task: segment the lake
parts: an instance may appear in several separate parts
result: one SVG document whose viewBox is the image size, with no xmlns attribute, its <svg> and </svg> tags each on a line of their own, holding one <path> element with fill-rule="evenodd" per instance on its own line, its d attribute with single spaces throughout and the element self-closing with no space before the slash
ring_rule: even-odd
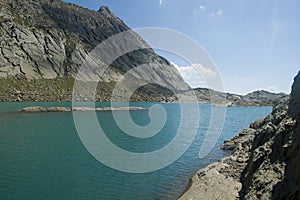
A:
<svg viewBox="0 0 300 200">
<path fill-rule="evenodd" d="M 0 195 L 0 199 L 133 199 L 175 199 L 184 191 L 189 179 L 196 171 L 221 158 L 231 153 L 220 150 L 219 146 L 223 141 L 232 137 L 244 128 L 248 128 L 250 123 L 271 113 L 272 107 L 226 107 L 226 118 L 221 134 L 211 152 L 205 157 L 200 159 L 198 154 L 210 124 L 212 106 L 208 104 L 199 104 L 200 120 L 196 136 L 186 152 L 177 160 L 164 168 L 146 173 L 128 173 L 111 168 L 95 159 L 84 146 L 77 132 L 74 122 L 72 113 L 20 113 L 14 112 L 28 106 L 42 106 L 46 107 L 57 106 L 71 106 L 71 103 L 0 103 Z M 130 136 L 123 132 L 114 121 L 112 111 L 97 112 L 96 116 L 108 139 L 117 146 L 128 151 L 138 153 L 152 152 L 160 149 L 171 142 L 177 132 L 181 118 L 180 105 L 173 103 L 162 103 L 161 106 L 166 109 L 167 119 L 162 130 L 157 135 L 147 138 L 139 138 Z M 148 110 L 130 111 L 130 115 L 135 123 L 145 127 L 150 121 Z M 188 133 L 194 126 L 193 121 L 198 117 L 193 115 L 194 111 L 190 110 L 190 117 L 185 128 Z M 130 105 L 150 108 L 156 103 L 131 103 Z M 96 103 L 97 107 L 109 106 L 109 103 Z M 126 117 L 125 113 L 121 111 L 118 115 Z M 83 117 L 89 117 L 87 113 L 81 113 Z M 110 153 L 111 158 L 114 159 L 114 154 Z"/>
</svg>

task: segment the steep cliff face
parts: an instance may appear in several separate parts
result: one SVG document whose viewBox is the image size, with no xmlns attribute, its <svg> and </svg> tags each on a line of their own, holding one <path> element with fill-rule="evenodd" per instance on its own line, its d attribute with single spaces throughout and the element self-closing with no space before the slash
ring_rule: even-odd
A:
<svg viewBox="0 0 300 200">
<path fill-rule="evenodd" d="M 285 181 L 284 179 L 281 184 L 277 186 L 279 188 L 287 193 L 292 197 L 296 199 L 300 199 L 300 71 L 295 79 L 292 90 L 291 97 L 291 101 L 289 107 L 289 112 L 290 116 L 296 119 L 296 127 L 294 131 L 293 143 L 290 148 L 289 150 L 291 154 L 290 158 L 287 162 L 286 175 Z M 286 181 L 289 185 L 290 186 L 288 191 L 286 191 L 285 186 Z"/>
<path fill-rule="evenodd" d="M 198 171 L 191 180 L 192 184 L 190 188 L 180 199 L 184 200 L 191 199 L 216 199 L 220 200 L 251 199 L 271 199 L 272 191 L 273 186 L 283 180 L 284 176 L 284 172 L 286 165 L 282 160 L 276 159 L 279 153 L 272 151 L 273 146 L 284 145 L 289 141 L 276 140 L 279 135 L 283 135 L 293 129 L 295 122 L 287 116 L 289 98 L 287 97 L 274 107 L 272 112 L 265 118 L 263 118 L 251 124 L 249 128 L 243 130 L 231 140 L 225 141 L 221 148 L 227 150 L 233 150 L 231 156 L 224 158 L 218 162 L 210 165 L 205 168 Z M 277 155 L 271 157 L 272 152 Z"/>
<path fill-rule="evenodd" d="M 292 89 L 290 104 L 286 101 L 278 105 L 270 116 L 251 125 L 252 127 L 257 129 L 258 132 L 255 137 L 247 166 L 244 170 L 241 179 L 243 186 L 241 193 L 241 197 L 245 199 L 300 199 L 300 144 L 299 140 L 300 136 L 299 125 L 299 117 L 300 109 L 299 105 L 300 101 L 300 72 L 295 79 Z"/>
<path fill-rule="evenodd" d="M 0 2 L 0 77 L 20 76 L 32 79 L 40 79 L 38 78 L 52 79 L 58 77 L 74 77 L 85 58 L 90 51 L 100 43 L 110 37 L 121 32 L 131 30 L 106 7 L 101 7 L 98 12 L 92 11 L 73 4 L 65 3 L 59 0 L 4 0 Z M 153 64 L 156 70 L 155 73 L 163 72 L 166 84 L 175 84 L 171 80 L 182 80 L 182 78 L 176 69 L 165 59 L 159 56 L 135 33 L 131 31 L 130 40 L 140 45 L 143 49 L 134 51 L 126 54 L 114 61 L 109 69 L 100 77 L 100 81 L 118 81 L 122 78 L 124 73 L 138 65 L 149 63 Z M 154 72 L 152 68 L 142 74 L 134 74 L 138 78 L 151 79 L 150 74 Z"/>
<path fill-rule="evenodd" d="M 272 112 L 266 117 L 258 120 L 251 124 L 249 128 L 244 130 L 231 140 L 225 141 L 221 148 L 228 150 L 233 150 L 231 156 L 225 158 L 216 163 L 214 163 L 196 173 L 190 181 L 191 185 L 187 192 L 179 199 L 249 199 L 253 200 L 268 199 L 296 200 L 300 199 L 300 102 L 300 71 L 295 79 L 290 97 L 283 98 L 281 102 L 274 106 Z"/>
</svg>

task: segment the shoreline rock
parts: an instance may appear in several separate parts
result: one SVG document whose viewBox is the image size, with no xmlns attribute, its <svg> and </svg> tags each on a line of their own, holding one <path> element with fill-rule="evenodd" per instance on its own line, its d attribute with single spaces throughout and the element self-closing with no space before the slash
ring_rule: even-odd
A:
<svg viewBox="0 0 300 200">
<path fill-rule="evenodd" d="M 232 154 L 228 157 L 226 157 L 217 162 L 211 164 L 204 168 L 200 170 L 190 179 L 190 183 L 185 192 L 180 196 L 179 200 L 204 200 L 208 199 L 223 200 L 235 200 L 241 198 L 239 193 L 242 188 L 242 184 L 240 178 L 242 174 L 244 169 L 247 165 L 249 159 L 249 155 L 251 148 L 251 144 L 254 139 L 254 135 L 258 132 L 254 129 L 249 128 L 242 131 L 235 137 L 231 140 L 225 141 L 221 148 L 225 150 L 233 150 Z"/>
<path fill-rule="evenodd" d="M 227 175 L 223 172 L 230 167 L 226 162 L 232 162 L 230 157 L 222 160 L 218 162 L 210 164 L 205 168 L 197 172 L 190 180 L 189 186 L 183 195 L 178 200 L 189 200 L 194 199 L 192 200 L 207 199 L 234 199 L 238 198 L 238 191 L 242 188 L 242 184 L 234 177 L 230 176 L 229 173 Z"/>
<path fill-rule="evenodd" d="M 132 106 L 133 107 L 120 107 L 116 108 L 110 107 L 94 108 L 88 107 L 76 107 L 72 108 L 68 107 L 52 107 L 46 108 L 38 106 L 34 106 L 32 107 L 26 107 L 18 111 L 18 112 L 33 113 L 52 112 L 67 112 L 78 111 L 82 112 L 91 111 L 133 111 L 144 110 L 148 110 L 148 108 Z"/>
<path fill-rule="evenodd" d="M 203 169 L 199 170 L 191 179 L 192 183 L 185 193 L 179 198 L 180 200 L 201 199 L 233 200 L 238 199 L 242 199 L 244 195 L 241 191 L 243 190 L 243 183 L 241 179 L 250 160 L 253 147 L 259 135 L 263 135 L 275 131 L 269 127 L 271 127 L 271 123 L 278 123 L 278 121 L 287 111 L 287 106 L 290 98 L 286 98 L 279 104 L 275 106 L 271 114 L 270 114 L 265 118 L 260 119 L 250 125 L 250 127 L 243 130 L 236 136 L 229 140 L 224 141 L 220 148 L 224 150 L 231 150 L 232 154 L 228 157 L 226 157 L 215 163 L 213 163 Z M 259 154 L 264 154 L 265 149 L 259 148 L 255 151 Z"/>
<path fill-rule="evenodd" d="M 244 129 L 237 135 L 233 138 L 229 140 L 225 140 L 221 146 L 220 148 L 224 150 L 232 150 L 236 149 L 238 145 L 251 140 L 251 141 L 253 140 L 255 136 L 256 130 L 251 128 L 248 128 Z"/>
<path fill-rule="evenodd" d="M 250 129 L 245 129 L 232 139 L 224 142 L 221 148 L 226 149 L 233 150 L 231 155 L 222 159 L 218 162 L 214 163 L 199 171 L 191 178 L 189 188 L 181 195 L 180 200 L 191 199 L 199 200 L 204 199 L 251 199 L 255 200 L 264 199 L 290 199 L 295 200 L 300 199 L 300 122 L 300 71 L 295 79 L 292 89 L 291 97 L 282 99 L 282 101 L 274 106 L 272 113 L 266 117 L 258 120 L 250 125 Z"/>
</svg>

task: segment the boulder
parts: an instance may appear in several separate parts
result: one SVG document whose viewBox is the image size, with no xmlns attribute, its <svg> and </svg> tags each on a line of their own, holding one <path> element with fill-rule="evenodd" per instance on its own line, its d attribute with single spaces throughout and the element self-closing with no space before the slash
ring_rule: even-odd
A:
<svg viewBox="0 0 300 200">
<path fill-rule="evenodd" d="M 28 107 L 24 108 L 21 110 L 19 111 L 22 112 L 34 113 L 39 112 L 48 112 L 47 109 L 39 106 L 35 106 L 33 107 Z"/>
<path fill-rule="evenodd" d="M 233 138 L 229 140 L 224 141 L 223 146 L 222 144 L 221 149 L 226 150 L 234 150 L 238 145 L 253 139 L 255 136 L 256 130 L 254 129 L 249 128 L 242 130 L 238 135 Z"/>
<path fill-rule="evenodd" d="M 69 112 L 72 110 L 68 107 L 51 107 L 46 109 L 48 110 L 46 111 L 51 112 Z"/>
</svg>

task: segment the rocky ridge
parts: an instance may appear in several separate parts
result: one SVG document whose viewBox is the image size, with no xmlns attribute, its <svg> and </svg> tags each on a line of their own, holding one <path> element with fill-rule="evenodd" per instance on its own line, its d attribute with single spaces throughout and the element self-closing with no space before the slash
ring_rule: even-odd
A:
<svg viewBox="0 0 300 200">
<path fill-rule="evenodd" d="M 201 88 L 197 88 L 193 90 L 195 91 L 195 93 L 198 98 L 199 102 L 210 102 L 214 99 L 214 104 L 218 106 L 268 106 L 272 106 L 276 104 L 289 95 L 282 93 L 272 93 L 267 91 L 261 90 L 256 91 L 243 95 L 234 94 L 221 92 L 212 90 L 213 89 Z"/>
<path fill-rule="evenodd" d="M 242 131 L 239 135 L 228 141 L 225 141 L 221 148 L 228 149 L 233 149 L 231 156 L 224 158 L 218 162 L 212 164 L 196 173 L 191 180 L 191 185 L 187 192 L 183 194 L 180 199 L 268 199 L 288 199 L 295 200 L 300 199 L 300 132 L 299 124 L 300 120 L 300 71 L 295 80 L 292 89 L 291 96 L 284 99 L 274 107 L 272 113 L 267 116 L 251 124 L 249 128 Z"/>
</svg>

